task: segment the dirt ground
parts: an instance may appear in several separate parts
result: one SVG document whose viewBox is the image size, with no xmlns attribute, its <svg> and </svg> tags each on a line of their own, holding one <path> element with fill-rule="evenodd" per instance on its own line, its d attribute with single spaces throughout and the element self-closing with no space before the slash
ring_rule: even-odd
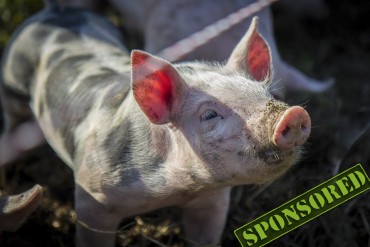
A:
<svg viewBox="0 0 370 247">
<path fill-rule="evenodd" d="M 221 246 L 238 246 L 239 244 L 233 233 L 235 229 L 293 198 L 353 165 L 360 163 L 370 175 L 370 6 L 369 0 L 358 0 L 354 1 L 339 0 L 327 2 L 330 11 L 327 17 L 319 20 L 308 18 L 299 18 L 287 13 L 277 5 L 273 5 L 276 39 L 283 58 L 310 76 L 322 79 L 332 77 L 337 81 L 330 90 L 321 94 L 295 93 L 288 96 L 288 103 L 305 105 L 312 119 L 312 134 L 306 146 L 303 159 L 285 175 L 269 185 L 261 186 L 241 186 L 233 189 L 231 206 Z M 32 155 L 5 169 L 5 179 L 0 180 L 0 194 L 14 194 L 25 190 L 37 183 L 42 185 L 45 190 L 41 205 L 19 231 L 12 233 L 4 232 L 0 237 L 0 246 L 13 247 L 44 247 L 49 246 L 58 247 L 73 246 L 76 218 L 73 208 L 73 190 L 74 186 L 72 173 L 54 153 L 49 147 L 45 146 L 32 153 Z M 370 246 L 370 193 L 364 193 L 267 245 L 270 246 L 305 246 L 309 247 L 332 246 Z M 179 210 L 171 208 L 159 211 L 124 221 L 118 235 L 118 246 L 185 246 L 184 241 Z"/>
</svg>

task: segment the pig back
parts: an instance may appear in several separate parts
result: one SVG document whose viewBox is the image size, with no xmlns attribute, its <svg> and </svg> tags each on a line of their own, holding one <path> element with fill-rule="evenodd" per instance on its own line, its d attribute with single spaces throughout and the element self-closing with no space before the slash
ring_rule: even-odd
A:
<svg viewBox="0 0 370 247">
<path fill-rule="evenodd" d="M 68 8 L 64 9 L 46 9 L 32 17 L 16 31 L 4 54 L 2 66 L 3 77 L 2 79 L 4 91 L 12 91 L 30 98 L 30 105 L 37 120 L 47 140 L 61 157 L 71 166 L 75 143 L 75 131 L 77 127 L 89 114 L 92 110 L 101 107 L 114 109 L 125 97 L 130 89 L 129 62 L 129 56 L 118 30 L 103 17 L 91 12 Z"/>
</svg>

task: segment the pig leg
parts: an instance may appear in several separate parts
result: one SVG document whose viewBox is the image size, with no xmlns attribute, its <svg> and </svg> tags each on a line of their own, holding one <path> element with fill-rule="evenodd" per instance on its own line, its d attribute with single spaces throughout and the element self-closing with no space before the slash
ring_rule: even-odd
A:
<svg viewBox="0 0 370 247">
<path fill-rule="evenodd" d="M 115 232 L 121 220 L 121 218 L 106 206 L 100 203 L 87 192 L 80 186 L 76 185 L 75 206 L 76 214 L 77 212 L 78 223 L 76 227 L 76 246 L 83 247 L 111 247 L 115 246 L 116 236 Z"/>
<path fill-rule="evenodd" d="M 217 190 L 201 196 L 194 199 L 185 205 L 184 205 L 183 209 L 184 225 L 186 238 L 190 243 L 194 243 L 196 245 L 203 244 L 210 244 L 214 245 L 218 243 L 222 234 L 226 220 L 229 206 L 230 194 L 230 187 Z"/>
<path fill-rule="evenodd" d="M 28 151 L 44 143 L 45 141 L 43 134 L 37 122 L 32 120 L 21 124 L 16 128 L 12 132 L 4 133 L 0 139 L 0 166 L 8 163 L 14 160 L 18 157 L 22 156 Z"/>
<path fill-rule="evenodd" d="M 3 133 L 0 139 L 0 166 L 9 163 L 33 148 L 43 144 L 45 140 L 41 130 L 37 122 L 33 119 L 33 115 L 28 105 L 28 100 L 23 95 L 19 95 L 13 92 L 5 92 L 1 95 L 3 110 L 3 117 L 5 125 Z"/>
<path fill-rule="evenodd" d="M 324 91 L 331 87 L 334 83 L 334 79 L 330 79 L 324 82 L 309 78 L 301 72 L 296 69 L 290 65 L 282 61 L 280 61 L 280 65 L 276 70 L 280 72 L 281 74 L 281 78 L 276 79 L 280 79 L 286 83 L 286 87 L 293 90 L 300 91 L 304 91 L 316 93 L 319 93 Z"/>
</svg>

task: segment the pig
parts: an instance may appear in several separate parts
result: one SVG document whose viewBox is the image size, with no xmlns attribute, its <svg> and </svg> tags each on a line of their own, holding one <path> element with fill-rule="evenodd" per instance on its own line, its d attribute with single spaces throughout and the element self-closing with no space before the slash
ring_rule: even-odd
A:
<svg viewBox="0 0 370 247">
<path fill-rule="evenodd" d="M 179 206 L 182 210 L 185 236 L 189 243 L 197 245 L 214 245 L 219 243 L 227 217 L 231 186 L 247 184 L 261 184 L 274 180 L 283 174 L 299 160 L 302 146 L 309 136 L 311 127 L 310 115 L 300 106 L 289 106 L 271 95 L 269 88 L 273 83 L 272 55 L 268 44 L 258 30 L 258 17 L 254 18 L 246 33 L 235 47 L 226 63 L 208 62 L 188 62 L 173 64 L 152 54 L 139 50 L 128 52 L 118 30 L 101 15 L 81 9 L 63 8 L 50 2 L 48 7 L 32 17 L 16 31 L 4 54 L 2 66 L 2 84 L 4 117 L 8 122 L 3 140 L 12 140 L 12 136 L 19 136 L 18 126 L 30 126 L 30 130 L 41 131 L 47 142 L 74 172 L 75 186 L 75 206 L 78 222 L 76 229 L 76 246 L 102 246 L 111 247 L 115 245 L 115 232 L 121 220 L 168 206 Z M 30 146 L 15 142 L 11 147 L 16 147 L 15 153 L 20 154 Z M 37 133 L 31 143 L 37 144 L 41 141 Z"/>
<path fill-rule="evenodd" d="M 156 1 L 150 0 L 124 1 L 122 0 L 111 0 L 107 1 L 123 16 L 123 21 L 129 32 L 142 34 L 144 41 L 144 50 L 154 54 L 159 53 L 164 49 L 178 41 L 185 38 L 224 17 L 242 8 L 258 1 L 256 0 L 231 0 L 227 1 L 219 0 L 204 0 L 200 1 L 178 0 L 177 1 L 167 0 Z M 272 61 L 277 81 L 271 90 L 275 96 L 284 99 L 288 91 L 300 91 L 316 93 L 322 92 L 329 88 L 334 82 L 333 78 L 322 82 L 308 77 L 298 70 L 284 61 L 280 56 L 274 36 L 273 31 L 273 25 L 270 8 L 265 8 L 256 13 L 260 19 L 260 31 L 269 44 L 272 52 Z M 222 62 L 226 60 L 234 47 L 243 35 L 246 27 L 250 25 L 252 18 L 247 18 L 236 25 L 205 44 L 195 49 L 181 58 L 180 61 L 197 60 L 209 60 Z M 284 0 L 282 3 L 292 9 L 292 12 L 298 12 L 303 14 L 302 9 L 307 10 L 311 10 L 319 16 L 324 16 L 327 11 L 325 4 L 321 0 L 309 1 L 303 1 L 298 3 L 288 0 Z M 106 1 L 92 0 L 79 0 L 75 1 L 65 0 L 58 0 L 64 6 L 69 6 L 99 10 L 101 3 Z"/>
<path fill-rule="evenodd" d="M 13 231 L 17 230 L 31 213 L 36 209 L 40 202 L 42 197 L 42 188 L 39 184 L 30 189 L 22 193 L 16 195 L 6 196 L 0 196 L 0 231 Z"/>
</svg>

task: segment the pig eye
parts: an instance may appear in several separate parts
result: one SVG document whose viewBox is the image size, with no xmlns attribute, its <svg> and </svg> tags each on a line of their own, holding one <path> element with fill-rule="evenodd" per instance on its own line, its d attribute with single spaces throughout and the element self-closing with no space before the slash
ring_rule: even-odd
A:
<svg viewBox="0 0 370 247">
<path fill-rule="evenodd" d="M 201 120 L 204 121 L 210 120 L 212 119 L 220 116 L 222 119 L 223 117 L 218 114 L 218 113 L 213 110 L 210 110 L 208 111 L 202 115 Z"/>
</svg>

